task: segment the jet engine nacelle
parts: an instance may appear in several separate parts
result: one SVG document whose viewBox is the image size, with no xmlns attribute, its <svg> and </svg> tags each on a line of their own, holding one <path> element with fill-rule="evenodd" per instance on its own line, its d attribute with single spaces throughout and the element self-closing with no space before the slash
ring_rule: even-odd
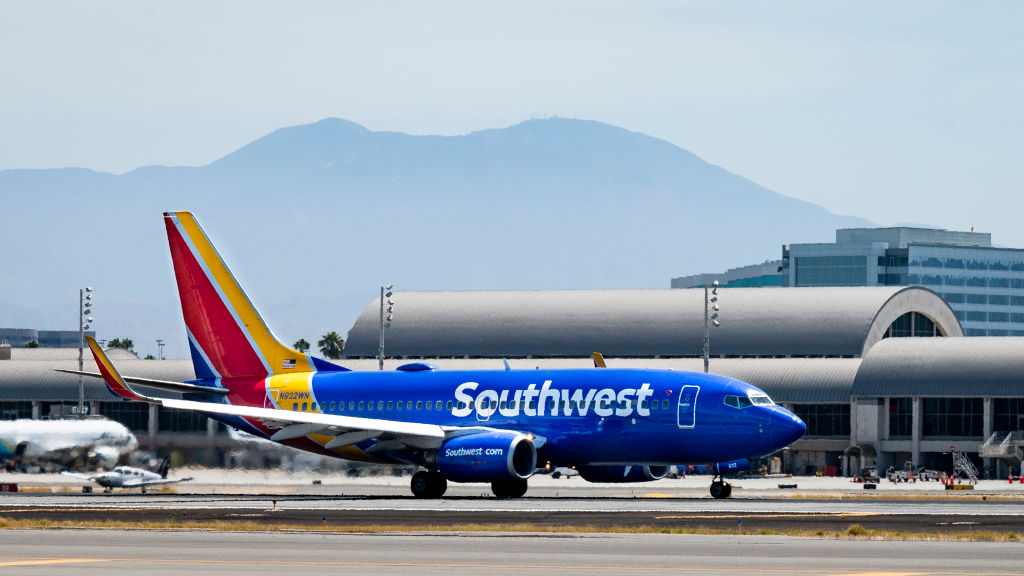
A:
<svg viewBox="0 0 1024 576">
<path fill-rule="evenodd" d="M 644 482 L 656 480 L 663 478 L 669 473 L 669 466 L 635 466 L 580 466 L 576 469 L 584 480 L 594 483 L 613 483 Z"/>
<path fill-rule="evenodd" d="M 715 474 L 728 474 L 737 472 L 751 468 L 749 460 L 744 458 L 723 462 L 717 462 L 712 465 L 712 469 Z"/>
<path fill-rule="evenodd" d="M 455 437 L 447 440 L 440 447 L 436 455 L 436 467 L 447 479 L 457 482 L 486 482 L 505 481 L 513 479 L 526 479 L 534 473 L 538 455 L 531 439 L 522 433 L 497 431 Z"/>
</svg>

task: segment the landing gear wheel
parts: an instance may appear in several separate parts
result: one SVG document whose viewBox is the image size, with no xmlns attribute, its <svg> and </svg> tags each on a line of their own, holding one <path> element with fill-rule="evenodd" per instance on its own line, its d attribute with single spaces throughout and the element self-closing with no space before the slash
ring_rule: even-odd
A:
<svg viewBox="0 0 1024 576">
<path fill-rule="evenodd" d="M 527 492 L 528 484 L 526 479 L 512 479 L 514 480 L 497 481 L 491 482 L 492 491 L 497 498 L 520 498 Z"/>
<path fill-rule="evenodd" d="M 431 471 L 419 471 L 412 477 L 411 484 L 411 489 L 414 495 L 419 498 L 441 498 L 446 491 L 447 487 L 447 481 L 443 475 L 437 472 Z"/>
<path fill-rule="evenodd" d="M 433 498 L 441 498 L 445 493 L 447 489 L 447 480 L 441 473 L 434 471 L 436 472 L 430 472 L 431 480 L 433 488 Z"/>
<path fill-rule="evenodd" d="M 711 484 L 710 493 L 714 499 L 720 499 L 729 498 L 731 495 L 732 485 L 722 480 L 716 480 Z"/>
</svg>

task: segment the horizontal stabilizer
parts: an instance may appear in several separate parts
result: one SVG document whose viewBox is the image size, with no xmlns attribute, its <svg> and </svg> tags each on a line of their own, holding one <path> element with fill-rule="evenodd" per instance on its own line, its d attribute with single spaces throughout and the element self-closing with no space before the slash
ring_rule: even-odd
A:
<svg viewBox="0 0 1024 576">
<path fill-rule="evenodd" d="M 93 355 L 104 381 L 111 393 L 124 399 L 155 403 L 156 399 L 136 393 L 125 382 L 95 339 L 87 335 L 85 338 Z"/>
<path fill-rule="evenodd" d="M 217 396 L 224 396 L 230 392 L 226 389 L 201 386 L 185 383 L 127 376 L 121 376 L 123 382 L 137 384 L 151 388 L 173 392 L 184 393 L 190 393 Z M 103 374 L 90 372 L 82 372 L 74 370 L 59 369 L 55 369 L 55 371 L 69 374 L 103 378 Z"/>
</svg>

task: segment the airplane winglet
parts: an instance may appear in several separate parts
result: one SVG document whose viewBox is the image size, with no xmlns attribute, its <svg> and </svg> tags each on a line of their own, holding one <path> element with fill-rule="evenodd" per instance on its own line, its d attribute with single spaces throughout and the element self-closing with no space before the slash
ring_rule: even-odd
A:
<svg viewBox="0 0 1024 576">
<path fill-rule="evenodd" d="M 595 368 L 605 368 L 606 366 L 605 361 L 603 355 L 599 352 L 592 352 L 593 359 Z"/>
<path fill-rule="evenodd" d="M 156 399 L 151 398 L 137 394 L 129 388 L 94 338 L 86 335 L 87 342 L 97 364 L 99 370 L 109 390 L 114 394 L 126 399 L 147 402 L 156 402 Z"/>
</svg>

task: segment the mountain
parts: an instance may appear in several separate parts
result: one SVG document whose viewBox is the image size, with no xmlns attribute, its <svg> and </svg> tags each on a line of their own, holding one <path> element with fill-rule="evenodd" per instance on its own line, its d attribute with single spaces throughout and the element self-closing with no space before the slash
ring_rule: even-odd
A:
<svg viewBox="0 0 1024 576">
<path fill-rule="evenodd" d="M 863 219 L 833 215 L 822 207 L 775 193 L 665 141 L 598 122 L 566 119 L 531 120 L 514 126 L 449 137 L 371 131 L 353 122 L 333 118 L 278 130 L 202 167 L 147 166 L 119 176 L 80 169 L 0 171 L 0 326 L 69 329 L 76 322 L 78 288 L 91 284 L 97 289 L 96 328 L 101 338 L 132 337 L 140 352 L 156 351 L 155 338 L 168 341 L 167 355 L 185 357 L 187 350 L 160 214 L 166 210 L 193 210 L 273 330 L 290 343 L 301 336 L 314 343 L 327 330 L 347 331 L 363 307 L 377 295 L 379 284 L 396 283 L 396 322 L 401 320 L 401 289 L 666 288 L 671 277 L 732 267 L 779 257 L 781 243 L 833 241 L 835 228 L 871 225 Z"/>
</svg>

